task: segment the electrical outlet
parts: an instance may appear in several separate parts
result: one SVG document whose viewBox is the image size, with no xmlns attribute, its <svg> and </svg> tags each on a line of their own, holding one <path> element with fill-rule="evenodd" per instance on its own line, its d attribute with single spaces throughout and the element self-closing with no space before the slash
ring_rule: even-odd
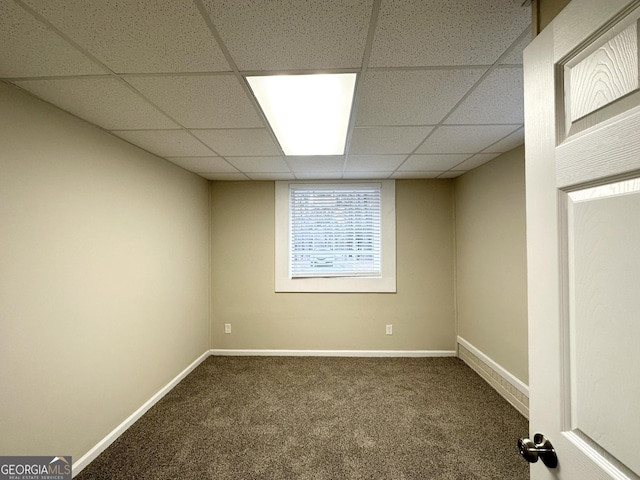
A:
<svg viewBox="0 0 640 480">
<path fill-rule="evenodd" d="M 388 335 L 392 335 L 393 333 L 393 326 L 391 325 L 386 325 L 386 334 Z"/>
<path fill-rule="evenodd" d="M 231 332 L 231 324 L 225 324 L 224 326 L 225 334 L 230 334 Z"/>
</svg>

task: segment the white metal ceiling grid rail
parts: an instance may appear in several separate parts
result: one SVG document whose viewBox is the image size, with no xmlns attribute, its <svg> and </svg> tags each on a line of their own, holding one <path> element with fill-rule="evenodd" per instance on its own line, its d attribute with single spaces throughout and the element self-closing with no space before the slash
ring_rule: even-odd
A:
<svg viewBox="0 0 640 480">
<path fill-rule="evenodd" d="M 358 73 L 345 150 L 342 160 L 341 178 L 345 178 L 351 154 L 351 148 L 358 109 L 365 88 L 364 82 L 368 72 L 435 71 L 474 69 L 482 68 L 486 70 L 480 77 L 436 124 L 428 125 L 433 127 L 409 154 L 377 154 L 380 158 L 405 157 L 392 171 L 385 172 L 387 177 L 400 173 L 409 158 L 416 153 L 420 154 L 420 148 L 443 126 L 462 127 L 472 125 L 513 125 L 513 129 L 484 148 L 472 154 L 466 159 L 440 172 L 438 177 L 445 177 L 455 172 L 457 168 L 475 155 L 492 153 L 492 146 L 500 144 L 522 129 L 522 124 L 478 123 L 447 125 L 446 121 L 483 83 L 491 73 L 499 69 L 521 69 L 522 65 L 504 64 L 500 63 L 509 56 L 530 33 L 530 26 L 525 29 L 495 61 L 492 65 L 472 64 L 463 65 L 385 66 L 370 66 L 369 62 L 374 44 L 382 0 L 373 0 L 368 22 L 366 39 L 360 65 L 346 68 L 251 70 L 241 71 L 216 26 L 211 14 L 202 0 L 192 0 L 217 46 L 220 50 L 231 70 L 225 71 L 126 72 L 118 73 L 101 61 L 86 48 L 22 0 L 14 0 L 15 4 L 61 38 L 106 73 L 83 75 L 55 75 L 28 77 L 14 77 L 1 79 L 10 83 L 28 80 L 60 80 L 98 78 L 113 78 L 180 128 L 178 129 L 143 128 L 133 129 L 110 129 L 99 127 L 111 132 L 140 131 L 161 131 L 165 130 L 182 131 L 211 153 L 212 157 L 219 158 L 245 179 L 252 179 L 251 175 L 260 173 L 240 169 L 224 155 L 194 133 L 199 129 L 185 125 L 133 85 L 127 79 L 154 77 L 234 76 L 261 120 L 263 126 L 276 146 L 291 175 L 295 178 L 306 175 L 310 170 L 299 171 L 284 154 L 263 113 L 245 80 L 246 75 L 267 74 L 332 72 L 337 73 L 354 72 Z M 420 126 L 413 123 L 405 125 L 387 125 L 380 123 L 365 127 L 387 127 Z M 180 158 L 173 155 L 160 155 L 169 158 Z M 206 130 L 225 130 L 222 128 L 212 128 Z M 269 155 L 259 155 L 256 157 L 269 157 Z"/>
</svg>

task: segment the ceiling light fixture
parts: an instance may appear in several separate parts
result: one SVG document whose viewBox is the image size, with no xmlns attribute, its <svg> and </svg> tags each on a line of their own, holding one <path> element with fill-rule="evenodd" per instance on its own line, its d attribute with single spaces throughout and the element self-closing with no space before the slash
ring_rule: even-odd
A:
<svg viewBox="0 0 640 480">
<path fill-rule="evenodd" d="M 344 74 L 279 75 L 246 77 L 249 84 L 285 154 L 293 156 L 320 155 L 343 155 L 344 151 L 355 85 L 356 73 Z"/>
</svg>

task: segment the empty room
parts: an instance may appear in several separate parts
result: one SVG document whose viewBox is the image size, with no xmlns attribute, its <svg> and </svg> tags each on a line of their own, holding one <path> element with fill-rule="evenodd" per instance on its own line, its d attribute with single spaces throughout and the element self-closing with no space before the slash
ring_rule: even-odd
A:
<svg viewBox="0 0 640 480">
<path fill-rule="evenodd" d="M 286 478 L 557 479 L 636 478 L 640 468 L 632 447 L 638 423 L 630 407 L 640 401 L 640 387 L 620 364 L 640 361 L 632 342 L 638 337 L 636 289 L 640 287 L 638 145 L 638 2 L 483 0 L 255 0 L 0 0 L 0 478 L 282 479 Z"/>
</svg>

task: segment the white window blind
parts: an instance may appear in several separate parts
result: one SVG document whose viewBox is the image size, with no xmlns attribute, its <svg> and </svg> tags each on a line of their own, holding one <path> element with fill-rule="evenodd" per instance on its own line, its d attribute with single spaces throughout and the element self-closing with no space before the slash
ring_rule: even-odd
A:
<svg viewBox="0 0 640 480">
<path fill-rule="evenodd" d="M 376 277 L 381 275 L 381 184 L 360 184 L 300 186 L 290 185 L 290 263 L 290 278 L 317 277 Z"/>
</svg>

